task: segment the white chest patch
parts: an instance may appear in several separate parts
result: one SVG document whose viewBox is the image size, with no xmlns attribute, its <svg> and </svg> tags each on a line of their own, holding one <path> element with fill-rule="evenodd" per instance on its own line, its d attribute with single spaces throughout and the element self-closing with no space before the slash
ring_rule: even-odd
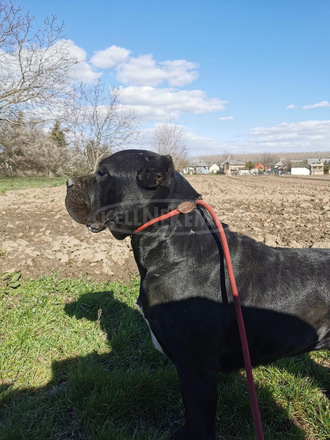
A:
<svg viewBox="0 0 330 440">
<path fill-rule="evenodd" d="M 139 310 L 147 324 L 148 325 L 152 340 L 154 347 L 164 355 L 166 355 L 165 354 L 155 335 L 153 333 L 151 329 L 148 321 L 145 317 L 143 311 L 143 309 L 137 305 Z"/>
</svg>

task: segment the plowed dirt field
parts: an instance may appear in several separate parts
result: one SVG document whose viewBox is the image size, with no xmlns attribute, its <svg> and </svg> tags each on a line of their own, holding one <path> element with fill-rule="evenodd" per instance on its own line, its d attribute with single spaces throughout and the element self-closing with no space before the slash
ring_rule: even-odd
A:
<svg viewBox="0 0 330 440">
<path fill-rule="evenodd" d="M 22 276 L 35 278 L 48 273 L 54 268 L 61 277 L 71 277 L 82 276 L 101 281 L 127 280 L 137 273 L 129 238 L 118 242 L 108 230 L 97 234 L 90 234 L 85 227 L 74 222 L 67 213 L 64 204 L 66 190 L 64 186 L 53 188 L 43 188 L 12 191 L 0 196 L 0 274 L 6 271 L 21 270 Z M 295 247 L 330 247 L 330 178 L 303 178 L 267 176 L 248 176 L 236 177 L 214 176 L 190 176 L 189 181 L 215 209 L 221 220 L 229 225 L 232 230 L 247 235 L 272 246 Z"/>
</svg>

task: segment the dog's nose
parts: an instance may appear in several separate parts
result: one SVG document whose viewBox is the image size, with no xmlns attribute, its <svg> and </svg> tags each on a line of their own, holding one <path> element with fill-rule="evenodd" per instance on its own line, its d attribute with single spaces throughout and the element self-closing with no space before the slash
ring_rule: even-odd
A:
<svg viewBox="0 0 330 440">
<path fill-rule="evenodd" d="M 67 180 L 66 183 L 67 188 L 69 188 L 73 186 L 74 184 L 74 179 L 71 178 Z"/>
</svg>

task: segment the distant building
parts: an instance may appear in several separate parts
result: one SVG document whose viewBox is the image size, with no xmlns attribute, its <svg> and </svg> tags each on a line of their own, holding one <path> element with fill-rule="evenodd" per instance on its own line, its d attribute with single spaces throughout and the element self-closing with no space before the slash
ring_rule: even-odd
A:
<svg viewBox="0 0 330 440">
<path fill-rule="evenodd" d="M 192 159 L 189 164 L 189 165 L 184 168 L 183 171 L 184 174 L 208 174 L 209 172 L 209 165 L 204 161 L 200 159 Z"/>
<path fill-rule="evenodd" d="M 229 174 L 239 174 L 239 171 L 245 168 L 245 163 L 237 159 L 234 159 L 230 156 L 228 156 L 227 159 L 220 164 L 223 169 L 224 169 L 224 173 L 228 175 Z"/>
<path fill-rule="evenodd" d="M 258 162 L 255 166 L 255 170 L 256 169 L 261 172 L 263 172 L 265 170 L 265 166 L 263 164 L 259 163 Z"/>
<path fill-rule="evenodd" d="M 276 163 L 275 163 L 274 167 L 275 171 L 283 173 L 283 172 L 287 171 L 288 165 L 288 160 L 286 158 L 282 158 Z"/>
<path fill-rule="evenodd" d="M 209 167 L 209 172 L 212 173 L 217 174 L 215 173 L 219 173 L 220 169 L 220 166 L 218 164 L 214 163 Z"/>
<path fill-rule="evenodd" d="M 303 160 L 291 160 L 291 174 L 294 175 L 310 175 L 310 170 L 308 166 L 307 167 L 307 162 Z"/>
<path fill-rule="evenodd" d="M 309 166 L 311 175 L 323 175 L 324 173 L 324 161 L 326 160 L 322 161 L 321 159 L 307 159 L 307 165 Z"/>
<path fill-rule="evenodd" d="M 242 168 L 240 168 L 237 172 L 237 174 L 242 175 L 247 175 L 251 174 L 250 170 L 248 168 L 244 167 Z"/>
<path fill-rule="evenodd" d="M 323 175 L 324 173 L 324 165 L 325 159 L 316 159 L 312 158 L 314 159 L 298 160 L 291 160 L 291 174 L 294 175 Z"/>
</svg>

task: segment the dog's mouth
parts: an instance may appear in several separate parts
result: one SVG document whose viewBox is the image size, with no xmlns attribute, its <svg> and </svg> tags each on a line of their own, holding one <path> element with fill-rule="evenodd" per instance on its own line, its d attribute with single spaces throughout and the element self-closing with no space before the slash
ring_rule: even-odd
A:
<svg viewBox="0 0 330 440">
<path fill-rule="evenodd" d="M 98 233 L 108 228 L 112 225 L 113 225 L 113 220 L 109 218 L 108 219 L 104 219 L 104 221 L 96 221 L 92 223 L 87 223 L 86 225 L 89 232 L 94 233 Z"/>
<path fill-rule="evenodd" d="M 98 233 L 104 230 L 107 226 L 105 224 L 103 225 L 86 225 L 89 232 L 94 233 Z"/>
</svg>

